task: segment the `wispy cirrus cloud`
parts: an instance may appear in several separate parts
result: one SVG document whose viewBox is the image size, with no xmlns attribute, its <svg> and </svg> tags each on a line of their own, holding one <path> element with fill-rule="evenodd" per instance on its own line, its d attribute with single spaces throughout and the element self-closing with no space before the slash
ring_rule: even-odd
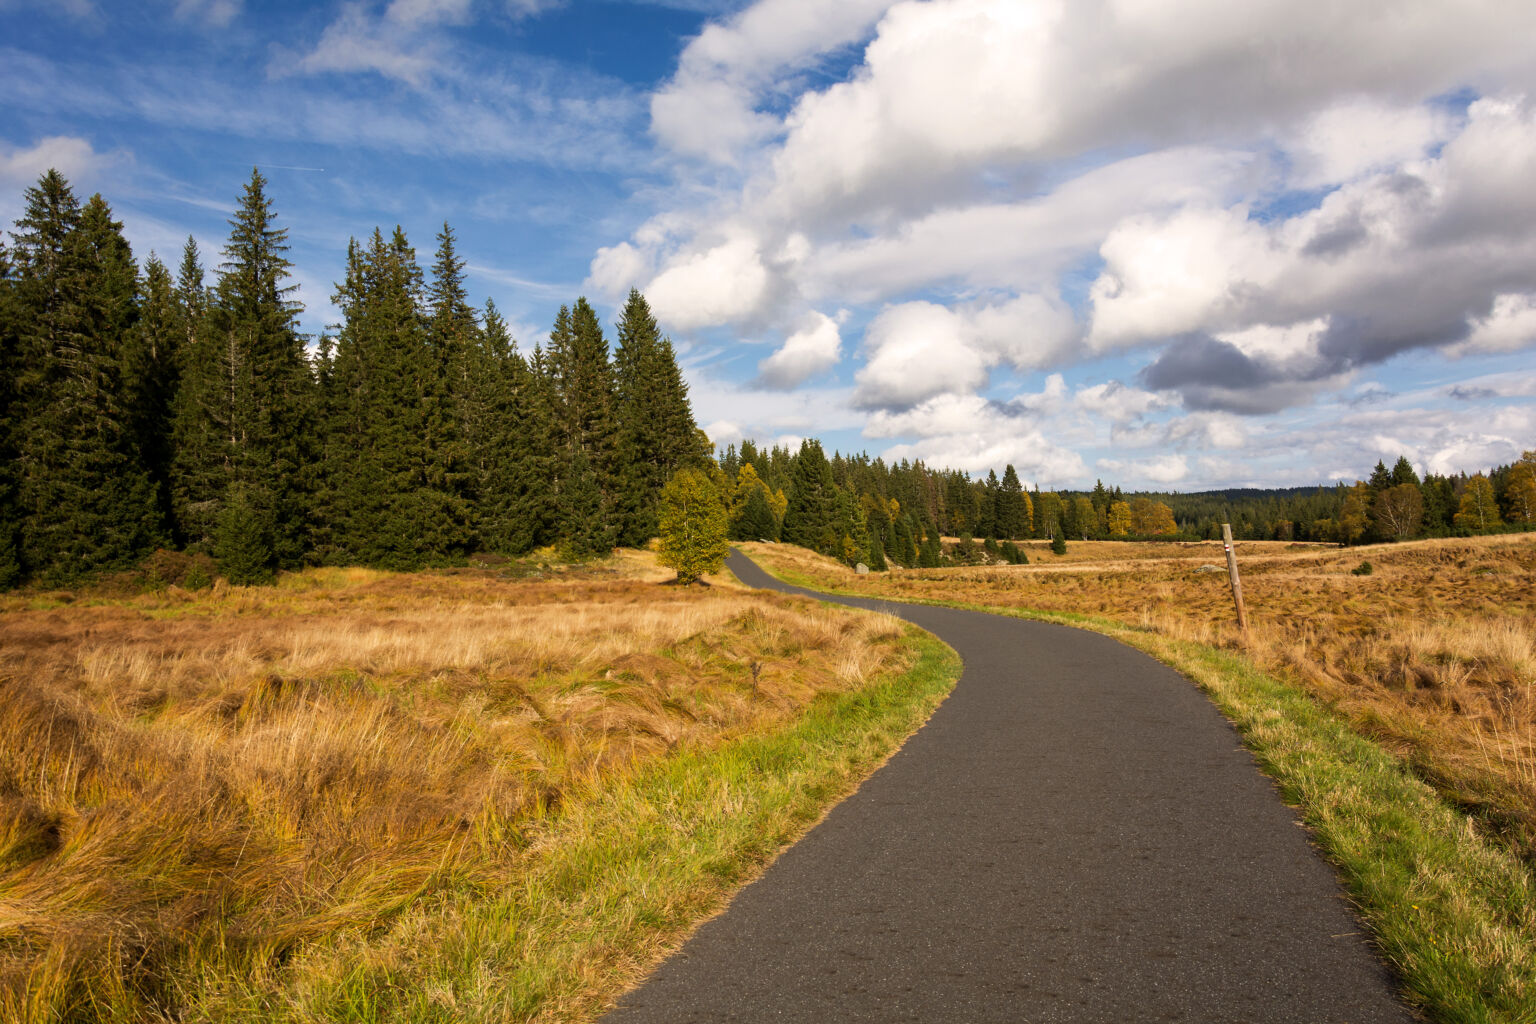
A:
<svg viewBox="0 0 1536 1024">
<path fill-rule="evenodd" d="M 243 11 L 243 0 L 175 0 L 175 16 L 180 19 L 198 22 L 210 28 L 221 29 L 230 25 Z"/>
</svg>

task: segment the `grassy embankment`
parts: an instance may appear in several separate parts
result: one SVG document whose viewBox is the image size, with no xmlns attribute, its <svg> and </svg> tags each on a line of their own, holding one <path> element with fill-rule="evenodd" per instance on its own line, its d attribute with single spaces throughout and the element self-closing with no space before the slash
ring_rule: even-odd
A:
<svg viewBox="0 0 1536 1024">
<path fill-rule="evenodd" d="M 1076 543 L 1063 557 L 1031 544 L 1029 566 L 906 571 L 858 576 L 833 561 L 782 545 L 742 544 L 763 565 L 790 582 L 825 590 L 998 611 L 1092 628 L 1147 651 L 1194 679 L 1228 715 L 1334 860 L 1410 998 L 1443 1021 L 1536 1021 L 1536 603 L 1536 543 L 1528 536 L 1382 546 L 1348 551 L 1277 544 L 1238 545 L 1251 628 L 1246 640 L 1235 630 L 1221 547 L 1215 545 Z M 1352 573 L 1364 559 L 1374 564 L 1369 576 Z M 1196 573 L 1201 565 L 1223 566 L 1221 572 Z"/>
<path fill-rule="evenodd" d="M 281 578 L 275 587 L 123 596 L 53 593 L 0 597 L 0 1020 L 575 1020 L 593 1017 L 879 763 L 931 712 L 959 674 L 953 653 L 892 619 L 722 586 L 710 590 L 659 588 L 654 567 L 636 555 L 599 569 L 518 581 L 488 570 L 403 575 L 325 569 Z"/>
</svg>

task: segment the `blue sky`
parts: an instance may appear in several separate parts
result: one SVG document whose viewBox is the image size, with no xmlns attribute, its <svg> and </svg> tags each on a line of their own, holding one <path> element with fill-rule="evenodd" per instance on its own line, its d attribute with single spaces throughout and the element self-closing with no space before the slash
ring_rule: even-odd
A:
<svg viewBox="0 0 1536 1024">
<path fill-rule="evenodd" d="M 558 306 L 586 293 L 609 322 L 631 285 L 645 290 L 682 355 L 699 419 L 719 443 L 818 436 L 832 446 L 984 472 L 1009 462 L 1042 487 L 1202 488 L 1350 480 L 1404 453 L 1423 471 L 1476 471 L 1536 445 L 1536 9 L 1526 2 L 1400 2 L 1384 20 L 1363 5 L 1269 0 L 887 0 L 607 3 L 548 0 L 364 0 L 296 4 L 233 0 L 0 0 L 0 221 L 15 220 L 24 188 L 55 165 L 85 194 L 104 193 L 141 258 L 153 249 L 173 266 L 189 233 L 215 266 L 240 185 L 260 165 L 290 239 L 307 331 L 323 331 L 348 237 L 402 224 L 426 264 L 443 220 L 454 225 L 476 302 L 494 297 L 526 350 L 543 338 Z"/>
</svg>

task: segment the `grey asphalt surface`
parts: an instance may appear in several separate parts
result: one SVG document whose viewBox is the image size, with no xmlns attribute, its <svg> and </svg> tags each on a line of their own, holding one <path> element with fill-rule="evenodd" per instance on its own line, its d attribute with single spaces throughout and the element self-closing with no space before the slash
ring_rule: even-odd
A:
<svg viewBox="0 0 1536 1024">
<path fill-rule="evenodd" d="M 980 613 L 857 599 L 828 599 L 892 612 L 936 634 L 961 654 L 965 670 L 952 695 L 895 756 L 831 813 L 603 1019 L 610 1024 L 765 1021 L 1065 1022 L 1069 1021 L 1409 1022 L 1417 1019 L 1395 999 L 1393 980 L 1371 949 L 1335 878 L 1228 723 L 1187 679 L 1141 653 L 1094 633 Z M 727 565 L 747 585 L 806 594 L 775 581 L 737 551 Z"/>
</svg>

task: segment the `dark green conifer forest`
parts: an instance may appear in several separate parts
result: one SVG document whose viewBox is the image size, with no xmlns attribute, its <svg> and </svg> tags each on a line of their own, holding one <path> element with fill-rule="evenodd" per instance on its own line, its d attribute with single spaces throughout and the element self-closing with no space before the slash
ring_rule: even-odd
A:
<svg viewBox="0 0 1536 1024">
<path fill-rule="evenodd" d="M 64 585 L 129 568 L 162 546 L 212 555 L 233 583 L 261 582 L 280 569 L 325 562 L 404 569 L 458 563 L 474 551 L 515 555 L 552 543 L 579 557 L 605 553 L 616 543 L 643 543 L 655 534 L 659 490 L 681 465 L 710 466 L 708 443 L 695 424 L 673 350 L 638 291 L 630 295 L 618 324 L 618 351 L 611 353 L 596 313 L 583 297 L 558 313 L 548 346 L 522 353 L 493 305 L 471 306 L 451 226 L 444 224 L 428 271 L 400 227 L 350 242 L 334 299 L 343 321 L 313 343 L 300 333 L 285 232 L 259 170 L 252 172 L 213 270 L 190 238 L 175 274 L 153 253 L 139 265 L 103 197 L 80 201 L 62 176 L 51 170 L 25 193 L 25 209 L 0 256 L 0 584 Z"/>
</svg>

